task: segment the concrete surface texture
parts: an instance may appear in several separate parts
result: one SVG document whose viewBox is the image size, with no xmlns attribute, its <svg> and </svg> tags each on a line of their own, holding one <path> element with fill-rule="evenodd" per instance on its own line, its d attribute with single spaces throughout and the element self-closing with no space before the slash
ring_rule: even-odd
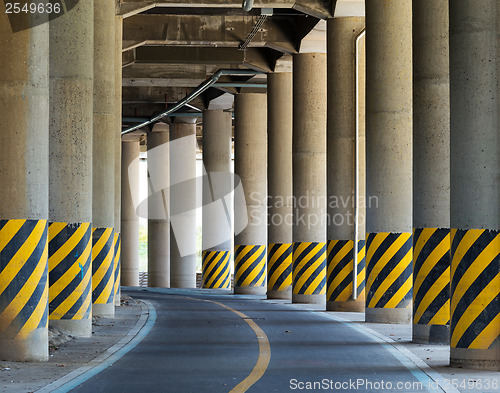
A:
<svg viewBox="0 0 500 393">
<path fill-rule="evenodd" d="M 196 231 L 196 213 L 197 193 L 202 190 L 197 190 L 196 175 L 196 123 L 172 123 L 170 131 L 170 157 L 170 216 L 172 227 L 170 234 L 170 285 L 174 288 L 196 288 L 196 257 L 195 253 Z"/>
<path fill-rule="evenodd" d="M 326 177 L 327 103 L 325 99 L 327 90 L 326 72 L 327 68 L 327 55 L 322 53 L 294 54 L 293 63 L 293 136 L 292 148 L 294 213 L 293 238 L 294 247 L 309 247 L 314 245 L 314 249 L 302 258 L 295 255 L 303 255 L 294 249 L 293 254 L 293 268 L 292 301 L 300 303 L 326 303 L 326 297 L 321 293 L 325 290 L 326 258 L 326 218 L 327 194 Z M 302 277 L 305 281 L 300 291 L 297 287 L 299 272 L 305 272 Z M 314 260 L 319 260 L 312 272 L 304 267 Z M 319 285 L 309 285 L 315 283 L 319 280 Z"/>
<path fill-rule="evenodd" d="M 500 18 L 500 5 L 495 1 L 485 1 L 477 6 L 468 0 L 458 3 L 450 2 L 450 121 L 451 125 L 450 144 L 451 192 L 450 220 L 454 237 L 452 242 L 451 347 L 451 364 L 467 367 L 486 367 L 498 369 L 500 362 L 500 354 L 498 336 L 498 295 L 500 288 L 498 273 L 500 262 L 499 254 L 500 204 L 499 182 L 500 162 L 500 141 L 498 129 L 500 114 L 500 54 L 499 50 Z M 475 309 L 475 314 L 470 315 L 462 308 Z M 469 249 L 464 256 L 458 246 Z M 495 330 L 489 330 L 485 326 L 496 326 Z M 470 280 L 480 274 L 479 280 Z M 462 297 L 462 292 L 467 289 L 468 293 Z M 482 340 L 478 346 L 472 342 Z M 479 284 L 482 291 L 474 288 Z M 466 240 L 472 234 L 473 240 Z M 476 238 L 481 233 L 481 239 Z"/>
<path fill-rule="evenodd" d="M 230 111 L 217 110 L 207 110 L 203 112 L 203 165 L 208 176 L 203 179 L 202 191 L 203 195 L 202 200 L 204 208 L 202 214 L 202 251 L 220 251 L 231 250 L 232 237 L 233 205 L 226 199 L 224 200 L 225 206 L 223 216 L 216 214 L 215 210 L 210 209 L 209 203 L 218 201 L 232 192 L 231 165 L 232 117 Z"/>
<path fill-rule="evenodd" d="M 376 203 L 367 205 L 367 234 L 391 234 L 396 239 L 411 237 L 412 227 L 412 41 L 412 0 L 403 0 L 396 2 L 388 0 L 375 0 L 366 3 L 366 183 L 366 198 L 376 198 Z M 370 260 L 379 242 L 370 242 L 370 236 L 367 240 L 367 302 L 366 321 L 404 323 L 411 321 L 411 284 L 407 285 L 405 299 L 387 307 L 388 302 L 376 300 L 383 295 L 379 291 L 374 301 L 370 304 L 376 291 L 370 292 L 371 285 L 386 281 L 387 275 L 378 276 L 380 268 L 371 270 L 377 260 Z M 400 288 L 404 286 L 411 272 L 406 269 L 412 263 L 410 255 L 405 268 L 398 264 L 401 270 L 393 280 Z M 407 248 L 411 249 L 411 243 L 404 242 L 404 246 L 394 246 L 404 251 L 397 258 L 400 262 L 407 254 Z M 388 290 L 384 294 L 386 299 L 391 298 L 397 293 L 394 285 L 390 288 L 386 285 Z"/>
<path fill-rule="evenodd" d="M 340 241 L 344 244 L 358 245 L 358 240 L 365 240 L 364 222 L 365 218 L 365 153 L 364 112 L 360 106 L 365 93 L 365 50 L 364 46 L 365 18 L 333 18 L 328 21 L 328 39 L 327 43 L 328 55 L 327 89 L 329 93 L 328 99 L 327 130 L 327 240 Z M 331 299 L 328 294 L 340 288 L 332 285 L 332 290 L 327 290 L 327 310 L 363 311 L 365 304 L 364 296 L 352 296 L 354 255 L 359 255 L 357 248 L 351 247 L 352 251 L 346 255 L 337 253 L 328 257 L 329 272 L 337 271 L 340 267 L 332 263 L 334 257 L 351 258 L 350 267 L 350 298 L 338 297 Z M 357 271 L 356 277 L 363 281 L 364 277 Z M 355 285 L 359 288 L 364 288 L 364 282 Z M 354 243 L 345 243 L 350 240 Z"/>
<path fill-rule="evenodd" d="M 121 250 L 122 262 L 121 272 L 122 278 L 122 285 L 131 286 L 139 286 L 139 218 L 136 213 L 134 202 L 139 200 L 139 138 L 134 136 L 126 139 L 122 141 L 122 154 L 121 177 L 122 183 L 121 206 L 122 206 L 121 221 L 122 251 Z"/>
<path fill-rule="evenodd" d="M 170 193 L 168 189 L 156 190 L 155 196 L 148 199 L 148 286 L 155 287 L 170 287 L 170 219 L 168 215 L 170 201 L 169 199 Z M 156 154 L 152 151 L 159 146 L 161 150 L 168 146 L 169 138 L 169 125 L 159 121 L 153 128 L 152 132 L 148 134 L 147 147 L 149 152 L 153 152 L 148 155 L 148 171 L 150 176 L 154 176 L 156 181 L 160 181 L 164 184 L 169 184 L 170 172 L 170 157 L 168 153 L 160 154 Z M 163 151 L 168 152 L 168 148 Z"/>
<path fill-rule="evenodd" d="M 438 324 L 435 317 L 449 298 L 449 283 L 449 273 L 445 273 L 450 267 L 449 249 L 452 242 L 446 238 L 447 246 L 431 254 L 438 247 L 443 236 L 449 236 L 450 218 L 450 115 L 449 66 L 449 44 L 448 1 L 413 1 L 413 193 L 413 204 L 414 250 L 414 296 L 413 339 L 420 342 L 438 341 L 444 343 L 449 342 L 449 311 L 441 311 Z M 433 239 L 422 253 L 422 243 L 431 232 Z M 423 311 L 426 305 L 423 301 L 425 296 L 432 298 L 434 304 Z M 440 278 L 444 272 L 447 278 Z"/>
<path fill-rule="evenodd" d="M 288 247 L 288 253 L 292 246 L 293 214 L 292 151 L 293 112 L 293 74 L 288 72 L 269 73 L 267 78 L 268 84 L 268 217 L 268 247 Z M 273 274 L 277 275 L 282 269 L 283 263 L 290 263 L 291 255 L 287 260 L 280 262 L 282 255 L 277 254 L 279 266 L 269 266 L 272 261 L 268 260 L 268 284 L 267 295 L 269 299 L 275 298 L 291 299 L 291 285 L 282 281 L 283 274 L 290 276 L 292 267 L 285 267 L 286 271 L 274 280 Z"/>
<path fill-rule="evenodd" d="M 235 245 L 265 245 L 267 241 L 267 120 L 267 102 L 265 94 L 257 94 L 249 93 L 235 95 L 235 174 L 240 177 L 245 195 L 247 212 L 235 205 L 235 220 L 237 223 L 241 214 L 248 214 L 240 220 L 248 220 L 248 226 L 240 233 L 235 236 Z"/>
<path fill-rule="evenodd" d="M 115 99 L 115 67 L 114 63 L 115 39 L 115 3 L 111 0 L 106 0 L 94 3 L 94 47 L 93 63 L 94 67 L 93 128 L 93 160 L 93 178 L 92 190 L 93 228 L 107 228 L 114 227 L 115 212 L 114 208 L 115 172 L 115 140 L 116 136 Z"/>
<path fill-rule="evenodd" d="M 354 224 L 355 207 L 357 202 L 352 200 L 355 190 L 355 171 L 357 171 L 355 156 L 356 150 L 356 131 L 358 111 L 356 110 L 358 89 L 365 87 L 357 85 L 357 68 L 360 54 L 356 53 L 356 40 L 365 29 L 365 18 L 333 18 L 328 21 L 328 95 L 327 135 L 328 145 L 327 174 L 328 194 L 329 198 L 337 198 L 347 203 L 328 204 L 328 214 L 327 231 L 329 240 L 354 240 L 355 229 Z M 333 217 L 342 217 L 343 220 L 333 220 Z"/>
<path fill-rule="evenodd" d="M 367 208 L 367 233 L 388 232 L 404 233 L 412 231 L 412 50 L 411 40 L 412 28 L 411 0 L 404 0 L 396 2 L 389 0 L 375 0 L 366 3 L 366 63 L 366 95 L 367 197 L 376 196 L 379 204 Z"/>
<path fill-rule="evenodd" d="M 7 13 L 0 14 L 0 36 L 7 38 L 0 41 L 0 50 L 10 55 L 1 56 L 0 65 L 2 71 L 0 77 L 0 109 L 1 113 L 0 126 L 4 138 L 0 146 L 0 182 L 2 189 L 0 200 L 0 217 L 2 228 L 1 262 L 2 268 L 2 288 L 0 294 L 2 309 L 0 316 L 0 357 L 28 361 L 42 361 L 47 359 L 47 327 L 40 323 L 26 324 L 19 322 L 33 316 L 39 323 L 48 313 L 47 295 L 43 289 L 48 284 L 47 267 L 47 256 L 44 251 L 47 240 L 48 198 L 49 176 L 48 166 L 49 116 L 49 66 L 48 59 L 49 33 L 47 24 L 18 32 L 12 32 Z M 9 286 L 10 282 L 29 279 L 36 289 L 18 286 Z M 25 226 L 21 220 L 32 220 Z M 15 301 L 20 298 L 27 298 L 24 302 Z"/>
<path fill-rule="evenodd" d="M 49 222 L 54 223 L 66 223 L 69 228 L 76 228 L 83 223 L 92 223 L 92 160 L 93 100 L 93 31 L 93 4 L 89 1 L 82 1 L 75 9 L 50 23 L 49 73 L 51 98 L 50 103 L 49 178 L 50 182 L 49 193 Z M 87 337 L 91 335 L 91 314 L 74 316 L 66 315 L 50 316 L 50 326 L 69 334 Z M 67 261 L 52 273 L 52 277 L 60 277 L 72 269 L 75 262 Z M 66 286 L 68 295 L 80 292 L 81 297 L 85 292 L 85 285 L 81 291 L 76 290 L 85 278 L 81 277 L 80 283 Z M 63 242 L 58 249 L 55 245 L 50 248 L 49 258 L 64 246 Z M 73 255 L 83 251 L 86 247 L 74 251 Z M 58 306 L 52 305 L 53 310 Z M 55 293 L 54 289 L 48 292 Z"/>
<path fill-rule="evenodd" d="M 245 205 L 241 204 L 239 200 L 235 200 L 234 211 L 235 228 L 241 228 L 243 222 L 248 222 L 247 226 L 234 237 L 235 250 L 239 246 L 248 246 L 242 250 L 258 246 L 266 247 L 267 243 L 267 99 L 266 94 L 245 93 L 236 95 L 235 100 L 235 123 L 234 127 L 235 149 L 235 162 L 234 173 L 240 177 L 245 197 Z M 266 280 L 261 277 L 266 274 L 265 263 L 258 263 L 254 269 L 253 264 L 248 267 L 248 271 L 238 269 L 237 262 L 238 256 L 235 252 L 235 277 L 242 276 L 247 273 L 251 276 L 255 276 L 247 286 L 243 281 L 240 286 L 236 278 L 235 293 L 250 294 L 266 294 Z M 259 284 L 256 277 L 263 282 Z"/>
</svg>

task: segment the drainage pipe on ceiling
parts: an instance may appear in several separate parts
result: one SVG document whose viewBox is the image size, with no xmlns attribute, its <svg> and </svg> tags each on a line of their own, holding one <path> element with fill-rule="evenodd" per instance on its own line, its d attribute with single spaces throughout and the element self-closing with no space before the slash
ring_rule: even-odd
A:
<svg viewBox="0 0 500 393">
<path fill-rule="evenodd" d="M 122 136 L 152 124 L 173 113 L 185 105 L 193 100 L 209 88 L 213 86 L 222 75 L 252 75 L 263 74 L 259 71 L 247 70 L 221 69 L 200 85 L 191 93 L 178 102 L 173 107 L 142 123 L 124 130 L 121 134 Z"/>
</svg>

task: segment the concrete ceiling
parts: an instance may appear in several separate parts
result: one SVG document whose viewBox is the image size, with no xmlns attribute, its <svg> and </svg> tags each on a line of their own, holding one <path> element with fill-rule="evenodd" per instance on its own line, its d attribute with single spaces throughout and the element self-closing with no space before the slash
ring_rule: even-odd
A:
<svg viewBox="0 0 500 393">
<path fill-rule="evenodd" d="M 242 9 L 242 0 L 188 0 L 182 1 L 166 0 L 162 1 L 118 0 L 118 13 L 124 17 L 123 44 L 123 109 L 124 127 L 134 124 L 134 118 L 149 118 L 184 97 L 219 69 L 248 69 L 265 73 L 291 71 L 291 55 L 301 52 L 326 52 L 326 24 L 322 20 L 333 16 L 364 15 L 364 0 L 255 0 L 249 13 Z M 196 109 L 185 107 L 179 112 L 197 112 L 201 109 L 212 108 L 230 108 L 233 101 L 232 94 L 244 91 L 266 91 L 254 85 L 265 83 L 265 75 L 253 76 L 227 76 L 220 79 L 222 87 L 212 87 L 191 103 Z M 244 87 L 243 83 L 252 83 L 252 87 Z"/>
</svg>

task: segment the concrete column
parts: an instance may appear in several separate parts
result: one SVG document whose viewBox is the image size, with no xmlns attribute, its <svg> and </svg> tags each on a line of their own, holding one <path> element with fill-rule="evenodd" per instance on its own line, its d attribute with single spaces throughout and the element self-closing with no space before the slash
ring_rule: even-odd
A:
<svg viewBox="0 0 500 393">
<path fill-rule="evenodd" d="M 2 271 L 2 287 L 0 291 L 0 359 L 11 361 L 48 361 L 48 334 L 46 321 L 48 317 L 48 260 L 46 251 L 47 243 L 48 196 L 48 145 L 49 87 L 48 68 L 49 32 L 47 23 L 13 33 L 3 3 L 0 7 L 0 70 L 0 129 L 2 133 L 2 142 L 0 146 L 0 182 L 2 189 L 0 196 L 0 264 Z M 26 20 L 37 22 L 27 16 Z M 32 323 L 24 324 L 29 318 Z"/>
<path fill-rule="evenodd" d="M 122 241 L 121 260 L 122 264 L 121 269 L 121 285 L 126 286 L 139 286 L 139 219 L 133 202 L 139 200 L 139 136 L 124 136 L 121 143 L 122 149 L 121 180 L 122 178 L 121 195 L 121 235 Z"/>
<path fill-rule="evenodd" d="M 248 222 L 244 230 L 235 235 L 234 243 L 235 247 L 234 286 L 234 294 L 247 294 L 264 295 L 266 291 L 266 255 L 267 233 L 267 99 L 266 94 L 246 93 L 235 95 L 235 175 L 240 177 L 245 197 L 245 204 L 236 199 L 234 208 L 235 228 L 241 228 Z"/>
<path fill-rule="evenodd" d="M 359 117 L 364 116 L 356 107 L 359 103 L 359 93 L 365 86 L 360 83 L 357 73 L 364 73 L 364 54 L 359 47 L 365 25 L 365 17 L 351 17 L 347 18 L 333 18 L 328 21 L 328 67 L 327 166 L 328 209 L 327 222 L 327 311 L 364 311 L 365 303 L 365 262 L 364 253 L 365 233 L 359 233 L 355 220 L 359 211 L 359 202 L 364 196 L 359 193 L 359 179 L 356 183 L 356 171 L 365 171 L 357 163 L 356 156 L 357 152 L 361 155 L 359 147 L 360 121 Z M 362 252 L 356 260 L 356 296 L 353 296 L 353 269 L 355 256 Z"/>
<path fill-rule="evenodd" d="M 499 304 L 500 282 L 499 278 L 500 260 L 500 190 L 499 186 L 500 160 L 500 4 L 495 0 L 476 2 L 468 0 L 450 2 L 450 113 L 451 131 L 450 135 L 451 185 L 451 312 L 451 366 L 500 370 L 500 345 Z"/>
<path fill-rule="evenodd" d="M 292 295 L 292 231 L 293 227 L 292 168 L 292 140 L 293 118 L 293 73 L 268 73 L 268 264 L 267 295 L 268 299 L 291 299 Z"/>
<path fill-rule="evenodd" d="M 412 0 L 373 0 L 366 3 L 366 114 L 367 244 L 366 322 L 407 323 L 411 322 L 412 304 L 412 39 Z"/>
<path fill-rule="evenodd" d="M 90 337 L 92 332 L 92 312 L 91 305 L 92 287 L 91 278 L 92 218 L 92 144 L 93 110 L 93 1 L 85 0 L 79 2 L 71 11 L 50 22 L 50 143 L 49 236 L 49 276 L 50 280 L 49 297 L 49 326 L 65 333 L 78 337 Z M 67 279 L 68 275 L 74 277 L 71 281 Z"/>
<path fill-rule="evenodd" d="M 114 73 L 115 49 L 115 0 L 103 0 L 94 3 L 94 90 L 93 155 L 93 223 L 92 274 L 92 291 L 93 315 L 104 317 L 114 317 L 114 252 L 113 248 L 114 228 L 114 211 L 115 137 L 115 77 Z"/>
<path fill-rule="evenodd" d="M 450 163 L 449 151 L 450 131 L 449 86 L 449 20 L 447 0 L 413 0 L 413 7 L 413 177 L 413 249 L 414 257 L 413 280 L 413 341 L 423 343 L 449 343 L 450 259 Z"/>
<path fill-rule="evenodd" d="M 170 287 L 170 220 L 167 213 L 169 210 L 169 191 L 167 187 L 161 190 L 154 190 L 155 192 L 148 200 L 148 287 L 162 287 L 166 288 Z M 152 132 L 148 134 L 147 149 L 148 147 L 148 173 L 150 177 L 150 184 L 160 182 L 165 185 L 169 184 L 170 173 L 169 152 L 168 146 L 169 140 L 169 125 L 162 122 L 154 124 Z"/>
<path fill-rule="evenodd" d="M 171 126 L 170 163 L 170 178 L 171 182 L 170 193 L 171 222 L 170 243 L 170 284 L 172 288 L 196 288 L 196 282 L 196 191 L 196 123 L 175 123 Z"/>
<path fill-rule="evenodd" d="M 326 71 L 327 55 L 318 53 L 296 54 L 293 59 L 293 183 L 294 209 L 293 244 L 293 277 L 292 302 L 297 303 L 325 304 L 326 300 L 326 139 L 327 108 L 326 98 Z"/>
<path fill-rule="evenodd" d="M 114 267 L 114 286 L 115 306 L 120 306 L 121 290 L 120 291 L 121 271 L 121 185 L 122 181 L 121 176 L 121 142 L 122 120 L 122 49 L 123 27 L 123 18 L 117 15 L 115 18 L 115 69 L 114 73 L 115 77 L 115 111 L 116 123 L 115 128 L 115 182 L 114 199 L 115 215 L 114 219 L 115 231 L 115 244 Z"/>
<path fill-rule="evenodd" d="M 203 163 L 207 174 L 203 182 L 202 238 L 203 261 L 202 266 L 203 288 L 218 288 L 231 289 L 230 264 L 232 232 L 231 228 L 233 209 L 227 197 L 232 192 L 231 159 L 232 116 L 230 112 L 226 112 L 222 110 L 206 110 L 203 114 Z"/>
</svg>

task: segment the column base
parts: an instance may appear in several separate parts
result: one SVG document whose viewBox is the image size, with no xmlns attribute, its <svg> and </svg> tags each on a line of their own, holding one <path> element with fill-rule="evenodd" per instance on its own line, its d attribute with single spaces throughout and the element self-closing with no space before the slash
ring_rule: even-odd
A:
<svg viewBox="0 0 500 393">
<path fill-rule="evenodd" d="M 394 324 L 404 324 L 411 323 L 412 319 L 412 309 L 411 305 L 407 308 L 365 308 L 365 321 L 371 323 Z"/>
<path fill-rule="evenodd" d="M 19 339 L 0 339 L 0 359 L 6 361 L 39 362 L 43 362 L 48 361 L 49 357 L 48 348 L 48 328 L 39 328 L 31 332 L 26 339 L 21 340 Z"/>
<path fill-rule="evenodd" d="M 450 367 L 456 367 L 474 369 L 482 369 L 496 371 L 500 371 L 500 353 L 499 348 L 487 349 L 477 349 L 455 348 L 450 348 Z"/>
<path fill-rule="evenodd" d="M 114 318 L 115 316 L 115 310 L 114 301 L 113 303 L 103 304 L 92 304 L 92 315 L 94 316 L 106 318 Z"/>
<path fill-rule="evenodd" d="M 327 311 L 350 312 L 365 312 L 365 300 L 363 299 L 352 300 L 353 299 L 345 301 L 327 301 L 326 306 Z"/>
<path fill-rule="evenodd" d="M 277 299 L 288 300 L 292 300 L 292 292 L 291 287 L 289 290 L 279 291 L 275 290 L 267 291 L 267 299 Z"/>
<path fill-rule="evenodd" d="M 115 307 L 117 307 L 121 306 L 121 291 L 122 290 L 118 291 L 119 292 L 115 294 L 115 303 L 114 301 Z"/>
<path fill-rule="evenodd" d="M 67 319 L 53 320 L 49 320 L 49 327 L 56 330 L 61 332 L 75 337 L 79 337 L 86 338 L 91 337 L 92 333 L 92 318 L 87 319 L 73 320 Z"/>
<path fill-rule="evenodd" d="M 444 344 L 446 345 L 450 343 L 450 325 L 432 325 L 414 324 L 412 332 L 412 340 L 414 343 L 429 344 Z"/>
<path fill-rule="evenodd" d="M 292 303 L 305 304 L 310 304 L 325 305 L 326 307 L 326 296 L 325 294 L 319 295 L 309 295 L 297 294 L 293 294 L 292 297 Z"/>
<path fill-rule="evenodd" d="M 235 285 L 234 290 L 234 294 L 251 295 L 266 295 L 266 287 L 236 287 Z"/>
</svg>

